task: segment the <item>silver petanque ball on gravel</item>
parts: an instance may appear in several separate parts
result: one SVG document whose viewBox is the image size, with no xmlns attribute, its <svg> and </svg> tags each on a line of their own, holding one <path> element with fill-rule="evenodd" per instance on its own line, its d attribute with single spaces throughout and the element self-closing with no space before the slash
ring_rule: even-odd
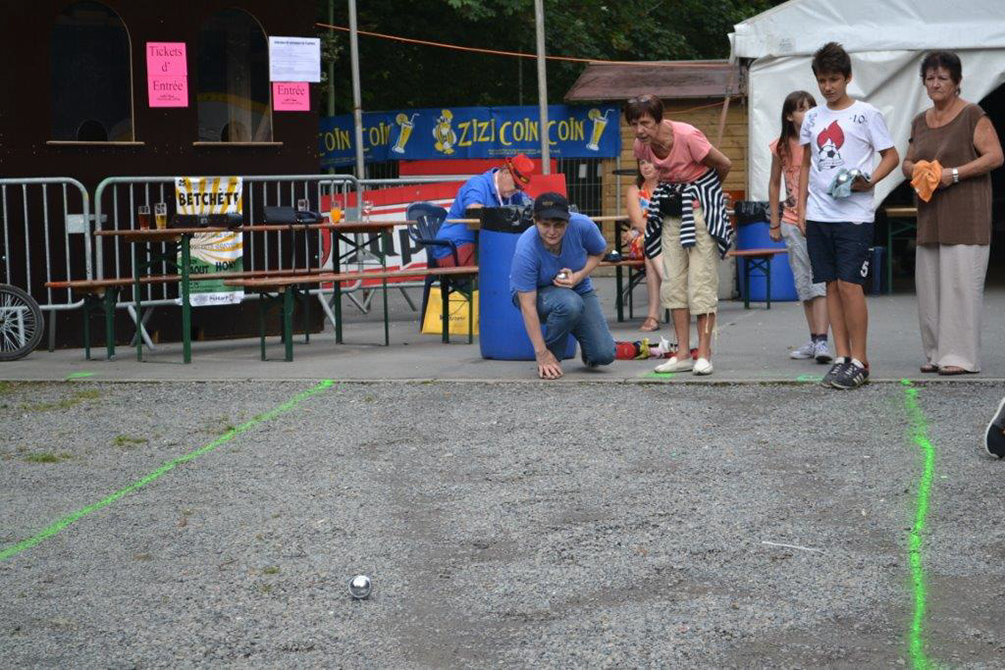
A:
<svg viewBox="0 0 1005 670">
<path fill-rule="evenodd" d="M 365 599 L 372 593 L 372 583 L 369 577 L 361 574 L 354 577 L 349 581 L 349 592 L 352 597 L 358 600 Z"/>
</svg>

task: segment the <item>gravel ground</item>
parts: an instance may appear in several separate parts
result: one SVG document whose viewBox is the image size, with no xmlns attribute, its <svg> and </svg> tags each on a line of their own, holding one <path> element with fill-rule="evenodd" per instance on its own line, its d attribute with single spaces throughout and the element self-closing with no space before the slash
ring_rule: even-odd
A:
<svg viewBox="0 0 1005 670">
<path fill-rule="evenodd" d="M 485 667 L 490 666 L 909 667 L 908 634 L 914 610 L 907 547 L 922 467 L 921 452 L 911 439 L 903 386 L 882 383 L 844 394 L 810 385 L 765 386 L 432 383 L 334 385 L 84 517 L 43 542 L 0 563 L 0 667 Z M 85 384 L 0 384 L 0 551 L 95 502 L 311 387 L 304 383 Z M 923 632 L 929 659 L 956 667 L 1005 667 L 1005 532 L 1001 510 L 1005 465 L 981 455 L 978 438 L 1002 391 L 987 385 L 920 386 L 918 398 L 936 451 L 935 474 L 922 554 L 929 594 Z M 346 581 L 360 571 L 374 578 L 374 595 L 358 603 L 346 596 Z"/>
</svg>

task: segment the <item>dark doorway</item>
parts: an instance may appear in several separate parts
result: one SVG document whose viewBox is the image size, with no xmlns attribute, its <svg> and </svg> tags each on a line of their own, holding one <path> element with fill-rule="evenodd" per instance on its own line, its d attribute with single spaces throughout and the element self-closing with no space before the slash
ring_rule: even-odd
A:
<svg viewBox="0 0 1005 670">
<path fill-rule="evenodd" d="M 1005 166 L 992 172 L 993 214 L 992 240 L 987 280 L 987 285 L 1005 286 Z M 996 89 L 978 103 L 986 111 L 997 132 L 1000 141 L 1005 147 L 1005 84 Z"/>
</svg>

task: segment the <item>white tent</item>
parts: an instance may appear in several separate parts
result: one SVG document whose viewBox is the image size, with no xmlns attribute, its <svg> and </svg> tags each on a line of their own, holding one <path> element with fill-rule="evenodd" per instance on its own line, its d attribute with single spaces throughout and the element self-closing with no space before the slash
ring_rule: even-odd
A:
<svg viewBox="0 0 1005 670">
<path fill-rule="evenodd" d="M 785 95 L 794 90 L 807 90 L 822 102 L 810 65 L 813 53 L 830 40 L 840 42 L 852 57 L 853 80 L 849 86 L 850 95 L 876 106 L 885 116 L 901 157 L 906 153 L 911 119 L 931 104 L 921 83 L 919 68 L 926 51 L 940 48 L 957 52 L 963 64 L 962 97 L 975 103 L 1005 82 L 1005 0 L 791 0 L 735 26 L 731 35 L 732 59 L 749 61 L 748 90 L 749 124 L 748 198 L 766 201 L 771 161 L 768 145 L 780 133 L 780 112 Z M 898 169 L 876 187 L 877 205 L 904 179 Z"/>
</svg>

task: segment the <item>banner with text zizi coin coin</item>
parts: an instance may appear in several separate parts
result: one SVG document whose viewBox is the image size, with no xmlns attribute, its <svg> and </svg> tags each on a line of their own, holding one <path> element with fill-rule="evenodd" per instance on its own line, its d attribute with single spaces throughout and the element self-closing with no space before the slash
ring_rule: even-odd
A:
<svg viewBox="0 0 1005 670">
<path fill-rule="evenodd" d="M 243 236 L 241 232 L 226 231 L 195 234 L 191 240 L 191 255 L 189 271 L 193 281 L 190 287 L 190 299 L 193 306 L 232 304 L 240 303 L 243 298 L 243 288 L 225 286 L 222 279 L 213 279 L 213 273 L 243 271 Z M 243 211 L 242 190 L 243 182 L 240 177 L 177 177 L 176 182 L 176 214 L 184 216 L 207 216 L 212 220 L 217 219 L 224 220 L 227 215 L 241 215 Z"/>
</svg>

